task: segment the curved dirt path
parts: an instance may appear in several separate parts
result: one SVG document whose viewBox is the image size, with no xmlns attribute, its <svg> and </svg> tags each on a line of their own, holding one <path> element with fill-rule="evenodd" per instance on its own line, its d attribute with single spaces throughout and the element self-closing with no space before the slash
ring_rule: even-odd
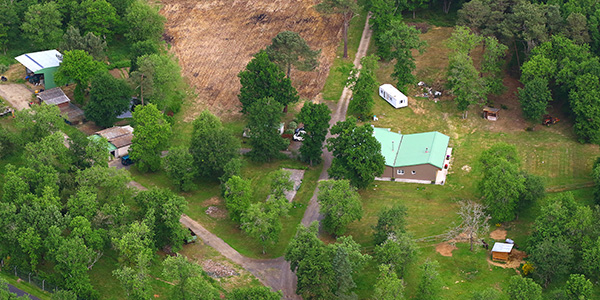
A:
<svg viewBox="0 0 600 300">
<path fill-rule="evenodd" d="M 274 290 L 282 290 L 285 299 L 301 299 L 301 297 L 295 294 L 297 281 L 297 277 L 290 269 L 290 264 L 282 257 L 271 259 L 254 259 L 243 256 L 220 238 L 209 231 L 200 224 L 184 214 L 180 218 L 181 223 L 192 230 L 203 242 L 212 247 L 221 254 L 250 272 L 256 277 L 266 286 L 270 287 Z M 334 124 L 345 119 L 347 109 L 352 93 L 348 88 L 344 88 L 343 92 L 337 105 L 336 109 L 332 114 L 330 125 Z M 319 213 L 319 206 L 317 201 L 318 189 L 317 186 L 311 199 L 303 217 L 302 224 L 307 226 L 314 221 L 319 221 L 323 218 Z M 360 68 L 360 59 L 366 55 L 372 33 L 368 25 L 369 16 L 367 17 L 360 44 L 354 61 L 354 65 Z M 329 178 L 327 173 L 332 161 L 332 153 L 325 148 L 323 152 L 323 169 L 318 180 L 325 180 Z M 137 183 L 132 181 L 129 185 L 140 189 L 146 189 Z M 333 137 L 329 133 L 326 138 Z"/>
</svg>

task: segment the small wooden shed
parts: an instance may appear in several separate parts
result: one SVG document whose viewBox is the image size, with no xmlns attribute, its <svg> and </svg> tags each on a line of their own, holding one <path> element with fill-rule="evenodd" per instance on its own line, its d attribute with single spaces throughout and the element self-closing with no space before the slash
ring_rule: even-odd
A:
<svg viewBox="0 0 600 300">
<path fill-rule="evenodd" d="M 486 119 L 493 121 L 496 121 L 498 118 L 499 113 L 500 109 L 498 108 L 484 107 L 483 110 L 483 118 Z"/>
<path fill-rule="evenodd" d="M 496 242 L 493 247 L 492 250 L 492 260 L 507 261 L 508 261 L 511 253 L 514 246 L 514 244 Z"/>
</svg>

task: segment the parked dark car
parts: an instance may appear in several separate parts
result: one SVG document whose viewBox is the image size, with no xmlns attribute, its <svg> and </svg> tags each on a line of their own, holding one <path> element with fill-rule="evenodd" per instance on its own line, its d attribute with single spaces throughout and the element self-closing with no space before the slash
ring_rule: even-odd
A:
<svg viewBox="0 0 600 300">
<path fill-rule="evenodd" d="M 127 166 L 133 164 L 133 160 L 131 159 L 129 155 L 126 155 L 122 157 L 121 160 L 122 165 Z"/>
</svg>

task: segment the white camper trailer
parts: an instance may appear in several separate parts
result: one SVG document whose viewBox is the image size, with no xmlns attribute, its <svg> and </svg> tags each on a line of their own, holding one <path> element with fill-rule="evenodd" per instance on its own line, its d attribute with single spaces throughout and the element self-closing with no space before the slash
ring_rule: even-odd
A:
<svg viewBox="0 0 600 300">
<path fill-rule="evenodd" d="M 408 103 L 408 98 L 402 93 L 390 84 L 384 84 L 379 87 L 379 95 L 389 103 L 395 108 L 407 107 Z"/>
</svg>

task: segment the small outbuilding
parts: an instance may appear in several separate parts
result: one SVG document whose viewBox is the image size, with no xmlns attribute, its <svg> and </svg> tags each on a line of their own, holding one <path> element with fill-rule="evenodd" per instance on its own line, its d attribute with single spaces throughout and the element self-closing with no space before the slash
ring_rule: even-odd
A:
<svg viewBox="0 0 600 300">
<path fill-rule="evenodd" d="M 495 121 L 499 118 L 498 117 L 500 109 L 497 108 L 485 107 L 483 109 L 483 118 L 488 120 Z"/>
<path fill-rule="evenodd" d="M 117 158 L 122 157 L 128 154 L 128 151 L 132 143 L 133 133 L 133 128 L 128 125 L 126 126 L 116 126 L 109 128 L 96 132 L 96 135 L 103 137 L 107 139 L 110 145 L 108 150 L 113 157 Z"/>
<path fill-rule="evenodd" d="M 508 261 L 511 253 L 514 246 L 514 244 L 506 243 L 502 243 L 496 242 L 493 247 L 492 250 L 492 260 L 507 261 Z"/>
<path fill-rule="evenodd" d="M 408 97 L 390 84 L 384 84 L 379 87 L 379 95 L 385 100 L 389 103 L 395 108 L 407 107 L 408 103 Z"/>
<path fill-rule="evenodd" d="M 29 79 L 32 84 L 39 85 L 43 85 L 45 90 L 57 87 L 54 81 L 54 74 L 62 61 L 62 54 L 56 50 L 48 50 L 32 53 L 28 53 L 15 57 L 17 61 L 26 67 L 27 71 L 27 79 Z"/>
<path fill-rule="evenodd" d="M 59 107 L 62 116 L 67 120 L 69 124 L 77 124 L 82 121 L 84 116 L 84 112 L 78 107 L 73 104 L 60 87 L 56 87 L 36 94 L 37 99 L 40 104 L 55 105 Z"/>
</svg>

